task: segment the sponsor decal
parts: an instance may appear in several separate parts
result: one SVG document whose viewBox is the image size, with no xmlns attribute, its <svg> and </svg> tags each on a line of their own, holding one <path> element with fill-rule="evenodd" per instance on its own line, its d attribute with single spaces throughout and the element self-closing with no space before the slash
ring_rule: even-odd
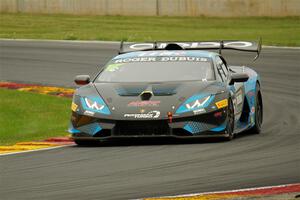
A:
<svg viewBox="0 0 300 200">
<path fill-rule="evenodd" d="M 255 113 L 255 108 L 256 107 L 252 106 L 251 111 L 251 113 Z"/>
<path fill-rule="evenodd" d="M 138 118 L 138 119 L 142 118 L 146 119 L 148 118 L 152 119 L 157 118 L 160 116 L 160 111 L 151 111 L 147 113 L 136 114 L 138 113 L 130 114 L 124 114 L 124 117 L 127 118 Z"/>
<path fill-rule="evenodd" d="M 233 102 L 234 110 L 235 114 L 239 114 L 238 113 L 242 112 L 243 98 L 243 92 L 241 88 L 238 88 L 234 98 L 233 97 Z"/>
<path fill-rule="evenodd" d="M 242 90 L 239 90 L 236 95 L 236 102 L 237 104 L 241 104 L 243 101 L 243 97 L 242 99 L 243 94 L 242 96 Z"/>
<path fill-rule="evenodd" d="M 118 70 L 123 63 L 140 62 L 175 62 L 173 61 L 180 62 L 209 62 L 209 59 L 205 57 L 184 56 L 183 56 L 162 56 L 158 57 L 141 57 L 127 58 L 114 60 L 114 64 L 109 65 L 106 71 L 114 71 Z"/>
<path fill-rule="evenodd" d="M 195 114 L 199 114 L 206 113 L 206 110 L 203 108 L 195 110 L 192 112 Z"/>
<path fill-rule="evenodd" d="M 110 64 L 105 70 L 105 71 L 114 72 L 119 70 L 119 68 L 124 64 Z"/>
<path fill-rule="evenodd" d="M 185 42 L 178 43 L 180 42 L 175 42 L 175 44 L 177 44 L 185 48 L 205 48 L 203 47 L 210 48 L 219 48 L 221 44 L 219 43 L 221 42 L 189 42 L 183 43 Z M 251 42 L 241 41 L 226 41 L 222 44 L 226 47 L 237 48 L 242 48 L 251 47 L 253 44 Z M 155 44 L 151 43 L 139 43 L 137 44 L 133 44 L 129 46 L 130 49 L 137 50 L 149 49 L 153 49 Z M 157 44 L 156 44 L 158 49 L 163 49 L 170 43 L 159 43 Z"/>
<path fill-rule="evenodd" d="M 251 116 L 250 121 L 251 124 L 255 123 L 254 122 L 254 116 Z"/>
<path fill-rule="evenodd" d="M 255 96 L 255 95 L 254 91 L 250 91 L 247 93 L 249 97 Z"/>
<path fill-rule="evenodd" d="M 158 107 L 160 105 L 160 101 L 133 101 L 128 103 L 128 107 Z"/>
<path fill-rule="evenodd" d="M 190 61 L 203 62 L 207 62 L 208 60 L 207 58 L 201 57 L 186 57 L 188 56 L 177 57 L 173 56 L 175 57 L 161 57 L 160 60 L 161 62 L 176 61 Z"/>
<path fill-rule="evenodd" d="M 73 102 L 72 102 L 71 106 L 71 110 L 75 112 L 77 111 L 78 105 Z"/>
<path fill-rule="evenodd" d="M 215 103 L 218 109 L 220 109 L 228 106 L 228 100 L 226 99 L 219 101 Z"/>
<path fill-rule="evenodd" d="M 93 116 L 94 116 L 95 112 L 89 111 L 85 110 L 87 111 L 84 111 L 84 115 Z"/>
<path fill-rule="evenodd" d="M 113 62 L 115 63 L 122 63 L 137 62 L 154 62 L 156 61 L 156 57 L 133 57 L 135 58 L 130 58 L 118 59 Z"/>
</svg>

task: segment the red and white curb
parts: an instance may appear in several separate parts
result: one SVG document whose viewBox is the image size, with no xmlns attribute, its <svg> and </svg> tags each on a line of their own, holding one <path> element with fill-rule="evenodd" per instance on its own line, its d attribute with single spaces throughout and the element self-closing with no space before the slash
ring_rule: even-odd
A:
<svg viewBox="0 0 300 200">
<path fill-rule="evenodd" d="M 179 195 L 169 196 L 154 197 L 148 198 L 144 198 L 142 199 L 145 200 L 153 200 L 158 199 L 156 200 L 181 199 L 187 200 L 190 199 L 199 199 L 197 200 L 205 199 L 209 199 L 210 195 L 214 195 L 212 199 L 218 199 L 217 196 L 221 199 L 236 197 L 258 196 L 273 195 L 285 194 L 292 193 L 300 193 L 300 183 L 297 183 L 293 184 L 289 184 L 273 186 L 259 187 L 242 189 L 232 190 L 219 191 L 215 192 L 211 192 L 195 193 Z"/>
<path fill-rule="evenodd" d="M 0 146 L 0 156 L 12 155 L 15 154 L 26 153 L 31 152 L 48 150 L 60 148 L 69 146 L 73 146 L 75 145 L 73 141 L 68 137 L 53 137 L 55 138 L 50 138 L 43 141 L 24 142 L 20 142 L 13 145 L 7 146 Z"/>
</svg>

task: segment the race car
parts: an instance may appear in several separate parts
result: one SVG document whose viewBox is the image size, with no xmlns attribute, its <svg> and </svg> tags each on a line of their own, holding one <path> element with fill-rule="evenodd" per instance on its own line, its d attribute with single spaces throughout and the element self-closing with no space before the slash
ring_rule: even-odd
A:
<svg viewBox="0 0 300 200">
<path fill-rule="evenodd" d="M 233 139 L 235 135 L 247 130 L 254 133 L 260 133 L 263 119 L 263 108 L 260 77 L 253 69 L 243 66 L 228 66 L 221 54 L 222 49 L 256 52 L 258 57 L 261 50 L 261 42 L 237 41 L 220 41 L 216 42 L 170 42 L 136 43 L 121 43 L 120 53 L 108 62 L 92 80 L 89 75 L 82 75 L 76 76 L 75 81 L 80 87 L 75 91 L 71 107 L 72 112 L 69 130 L 75 142 L 79 145 L 85 145 L 92 141 L 103 141 L 114 138 L 126 138 L 131 137 L 135 138 L 162 137 L 185 138 L 210 137 L 221 137 L 227 140 Z M 219 50 L 218 54 L 213 50 Z"/>
</svg>

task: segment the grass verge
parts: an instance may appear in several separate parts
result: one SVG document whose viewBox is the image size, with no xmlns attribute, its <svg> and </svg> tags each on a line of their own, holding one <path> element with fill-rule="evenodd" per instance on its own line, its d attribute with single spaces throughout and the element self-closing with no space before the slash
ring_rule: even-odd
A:
<svg viewBox="0 0 300 200">
<path fill-rule="evenodd" d="M 20 14 L 2 14 L 0 20 L 1 25 L 0 34 L 0 38 L 14 38 L 37 39 L 92 40 L 110 40 L 141 41 L 164 40 L 179 40 L 183 41 L 194 40 L 216 40 L 225 39 L 254 40 L 261 36 L 265 45 L 273 45 L 300 46 L 300 17 L 271 18 L 265 17 L 224 18 L 192 17 L 141 17 L 119 16 L 85 16 L 63 15 L 42 15 Z"/>
<path fill-rule="evenodd" d="M 70 109 L 71 99 L 26 92 L 11 90 L 0 88 L 0 145 L 9 145 L 18 142 L 40 140 L 56 136 L 64 136 L 68 134 L 66 131 L 68 126 L 68 120 L 70 116 Z"/>
</svg>

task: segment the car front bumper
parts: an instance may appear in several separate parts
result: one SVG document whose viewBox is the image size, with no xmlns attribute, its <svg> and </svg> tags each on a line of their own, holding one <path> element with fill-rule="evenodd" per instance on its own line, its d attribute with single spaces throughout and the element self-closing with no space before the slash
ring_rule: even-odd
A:
<svg viewBox="0 0 300 200">
<path fill-rule="evenodd" d="M 72 114 L 69 131 L 74 139 L 91 140 L 95 139 L 98 140 L 113 138 L 135 138 L 140 137 L 144 138 L 155 137 L 159 138 L 164 137 L 182 138 L 207 137 L 211 137 L 226 136 L 226 132 L 227 116 L 226 109 L 221 109 L 213 112 L 186 117 L 178 117 L 171 120 L 167 119 L 159 120 L 112 120 L 96 118 L 78 114 L 74 112 Z"/>
</svg>

